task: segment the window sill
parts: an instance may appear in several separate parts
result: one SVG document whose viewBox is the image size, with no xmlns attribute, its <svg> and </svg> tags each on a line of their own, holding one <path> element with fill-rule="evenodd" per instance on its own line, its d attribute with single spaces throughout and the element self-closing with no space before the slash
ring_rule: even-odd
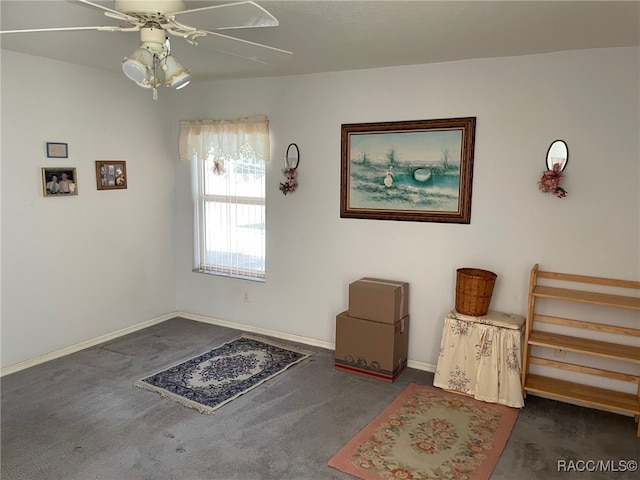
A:
<svg viewBox="0 0 640 480">
<path fill-rule="evenodd" d="M 265 283 L 265 276 L 254 276 L 238 274 L 234 274 L 222 271 L 214 270 L 210 270 L 195 268 L 192 272 L 206 275 L 210 275 L 224 277 L 257 282 L 261 283 Z"/>
</svg>

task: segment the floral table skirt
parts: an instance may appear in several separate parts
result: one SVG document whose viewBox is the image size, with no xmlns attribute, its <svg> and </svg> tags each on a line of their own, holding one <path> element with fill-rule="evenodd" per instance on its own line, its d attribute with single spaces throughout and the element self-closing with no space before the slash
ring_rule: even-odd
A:
<svg viewBox="0 0 640 480">
<path fill-rule="evenodd" d="M 479 400 L 507 405 L 518 408 L 524 406 L 521 384 L 521 366 L 524 317 L 489 311 L 486 316 L 476 317 L 465 315 L 453 311 L 445 317 L 441 343 L 434 381 L 434 386 L 467 394 Z"/>
</svg>

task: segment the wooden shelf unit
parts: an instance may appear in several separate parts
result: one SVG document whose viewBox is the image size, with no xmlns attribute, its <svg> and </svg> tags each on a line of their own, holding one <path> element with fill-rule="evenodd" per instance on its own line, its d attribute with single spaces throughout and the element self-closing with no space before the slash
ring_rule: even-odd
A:
<svg viewBox="0 0 640 480">
<path fill-rule="evenodd" d="M 640 329 L 540 314 L 536 312 L 536 300 L 542 298 L 565 302 L 572 302 L 609 307 L 613 309 L 626 309 L 640 311 L 640 298 L 636 296 L 627 296 L 542 285 L 538 285 L 540 279 L 552 280 L 556 284 L 563 282 L 604 287 L 616 287 L 637 293 L 640 289 L 640 282 L 544 271 L 539 270 L 537 263 L 531 271 L 523 357 L 522 380 L 523 391 L 563 401 L 573 402 L 590 407 L 633 416 L 638 424 L 637 434 L 640 438 L 640 376 L 581 365 L 559 360 L 532 356 L 530 351 L 532 346 L 577 353 L 640 365 L 640 347 L 536 330 L 536 326 L 541 323 L 570 327 L 574 329 L 640 338 Z M 528 373 L 531 364 L 599 377 L 634 383 L 637 391 L 636 395 Z"/>
</svg>

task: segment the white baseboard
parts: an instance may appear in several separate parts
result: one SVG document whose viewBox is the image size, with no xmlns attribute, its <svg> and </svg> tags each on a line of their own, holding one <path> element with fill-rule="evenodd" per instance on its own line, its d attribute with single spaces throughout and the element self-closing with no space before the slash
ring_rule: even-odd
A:
<svg viewBox="0 0 640 480">
<path fill-rule="evenodd" d="M 334 343 L 297 335 L 261 328 L 201 315 L 187 312 L 179 311 L 177 316 L 187 319 L 209 324 L 226 327 L 230 328 L 277 338 L 294 342 L 332 350 L 336 349 Z"/>
<path fill-rule="evenodd" d="M 67 347 L 51 352 L 4 367 L 0 368 L 0 377 L 4 376 L 89 348 L 114 339 L 149 327 L 177 317 L 181 317 L 186 319 L 263 335 L 331 350 L 335 350 L 335 343 L 316 339 L 252 326 L 187 312 L 179 311 L 169 313 L 129 327 Z M 430 372 L 435 372 L 435 365 L 409 359 L 407 363 L 408 367 Z"/>
<path fill-rule="evenodd" d="M 42 355 L 4 367 L 0 368 L 0 377 L 2 377 L 39 364 L 65 356 L 97 345 L 111 340 L 152 326 L 173 318 L 177 316 L 177 312 L 172 312 L 135 325 L 107 334 Z"/>
<path fill-rule="evenodd" d="M 434 373 L 436 369 L 436 365 L 430 364 L 409 359 L 407 362 L 407 366 L 410 368 L 414 368 L 415 369 L 429 372 Z"/>
<path fill-rule="evenodd" d="M 268 336 L 290 341 L 332 350 L 335 350 L 335 343 L 281 332 L 247 325 L 187 312 L 180 311 L 176 314 L 183 318 L 196 321 L 235 329 Z M 408 367 L 429 372 L 435 372 L 436 366 L 428 363 L 411 360 L 409 359 L 407 363 Z"/>
</svg>

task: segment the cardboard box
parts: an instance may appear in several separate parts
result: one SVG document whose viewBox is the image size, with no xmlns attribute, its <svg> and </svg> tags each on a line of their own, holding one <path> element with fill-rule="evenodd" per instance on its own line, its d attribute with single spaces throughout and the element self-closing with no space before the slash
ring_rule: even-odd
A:
<svg viewBox="0 0 640 480">
<path fill-rule="evenodd" d="M 408 352 L 409 315 L 393 324 L 372 321 L 350 316 L 350 312 L 343 312 L 336 317 L 335 367 L 344 370 L 370 376 L 392 382 L 406 368 Z"/>
<path fill-rule="evenodd" d="M 372 278 L 366 277 L 349 284 L 349 304 L 348 311 L 350 316 L 364 319 L 393 324 L 409 315 L 408 305 L 409 301 L 409 284 L 405 282 Z"/>
</svg>

